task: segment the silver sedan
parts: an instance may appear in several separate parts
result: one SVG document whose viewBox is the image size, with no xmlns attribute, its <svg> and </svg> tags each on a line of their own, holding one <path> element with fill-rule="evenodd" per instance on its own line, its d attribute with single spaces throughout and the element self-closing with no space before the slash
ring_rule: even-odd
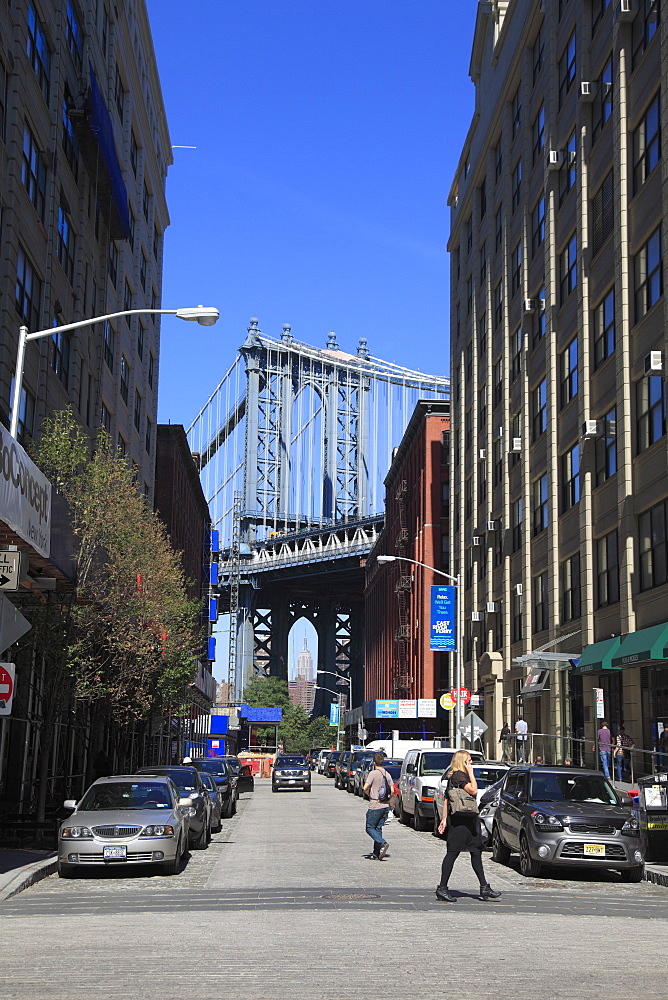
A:
<svg viewBox="0 0 668 1000">
<path fill-rule="evenodd" d="M 188 844 L 188 828 L 191 804 L 188 800 L 179 798 L 178 791 L 169 777 L 128 775 L 100 778 L 90 786 L 79 803 L 69 800 L 64 803 L 65 808 L 75 809 L 73 814 L 61 824 L 58 840 L 58 872 L 61 877 L 70 877 L 81 866 L 101 867 L 121 867 L 138 864 L 160 864 L 167 874 L 176 874 Z"/>
</svg>

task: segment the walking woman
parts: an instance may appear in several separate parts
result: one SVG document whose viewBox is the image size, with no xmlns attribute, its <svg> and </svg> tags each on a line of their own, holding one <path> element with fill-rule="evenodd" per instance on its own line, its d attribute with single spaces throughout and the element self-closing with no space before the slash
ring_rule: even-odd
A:
<svg viewBox="0 0 668 1000">
<path fill-rule="evenodd" d="M 485 877 L 481 858 L 482 840 L 478 813 L 453 812 L 450 809 L 448 791 L 453 788 L 459 788 L 471 796 L 476 796 L 478 789 L 469 752 L 461 750 L 454 754 L 447 775 L 448 781 L 444 798 L 443 813 L 438 829 L 441 834 L 446 833 L 447 843 L 447 852 L 443 860 L 440 884 L 435 891 L 437 899 L 444 902 L 456 902 L 456 897 L 448 890 L 448 882 L 456 859 L 461 852 L 470 852 L 472 867 L 480 882 L 480 899 L 485 900 L 500 898 L 501 892 L 492 890 Z"/>
</svg>

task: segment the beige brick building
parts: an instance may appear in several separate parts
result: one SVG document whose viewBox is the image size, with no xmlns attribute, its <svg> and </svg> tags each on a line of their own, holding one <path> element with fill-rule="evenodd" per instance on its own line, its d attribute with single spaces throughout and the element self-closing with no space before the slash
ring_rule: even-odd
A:
<svg viewBox="0 0 668 1000">
<path fill-rule="evenodd" d="M 660 0 L 494 0 L 479 4 L 470 70 L 476 93 L 475 112 L 450 193 L 451 214 L 452 549 L 455 572 L 461 573 L 463 650 L 466 686 L 482 692 L 493 754 L 501 725 L 523 710 L 532 732 L 586 737 L 589 751 L 594 727 L 592 688 L 604 690 L 605 715 L 614 728 L 623 723 L 639 746 L 652 747 L 663 724 L 668 725 L 668 496 L 666 419 L 667 307 L 663 276 L 664 217 L 668 203 L 668 175 L 663 155 L 668 106 L 664 88 L 668 63 L 668 26 Z M 583 661 L 573 669 L 566 656 L 526 690 L 528 662 L 516 659 L 544 648 Z"/>
</svg>

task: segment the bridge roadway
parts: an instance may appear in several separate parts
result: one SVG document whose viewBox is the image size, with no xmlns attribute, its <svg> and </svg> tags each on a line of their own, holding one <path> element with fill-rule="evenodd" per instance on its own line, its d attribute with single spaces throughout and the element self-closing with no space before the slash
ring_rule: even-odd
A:
<svg viewBox="0 0 668 1000">
<path fill-rule="evenodd" d="M 434 896 L 444 844 L 431 835 L 391 823 L 386 832 L 391 851 L 381 864 L 364 858 L 371 845 L 364 832 L 365 805 L 360 799 L 334 789 L 331 781 L 314 774 L 313 791 L 271 793 L 268 782 L 257 781 L 255 793 L 243 795 L 237 816 L 226 822 L 206 852 L 193 852 L 178 876 L 169 877 L 145 871 L 108 870 L 92 878 L 61 880 L 53 875 L 0 905 L 3 947 L 0 998 L 67 1000 L 84 997 L 195 1000 L 223 995 L 228 1000 L 285 1000 L 295 995 L 313 1000 L 358 1000 L 367 996 L 398 1000 L 414 997 L 536 1000 L 540 997 L 597 1000 L 603 995 L 643 998 L 666 998 L 665 942 L 668 931 L 668 889 L 649 884 L 626 885 L 613 874 L 575 872 L 525 880 L 515 868 L 501 868 L 484 855 L 489 882 L 504 892 L 500 900 L 486 903 L 475 898 L 476 884 L 466 855 L 457 862 L 450 887 L 460 895 L 456 904 L 437 904 Z"/>
</svg>

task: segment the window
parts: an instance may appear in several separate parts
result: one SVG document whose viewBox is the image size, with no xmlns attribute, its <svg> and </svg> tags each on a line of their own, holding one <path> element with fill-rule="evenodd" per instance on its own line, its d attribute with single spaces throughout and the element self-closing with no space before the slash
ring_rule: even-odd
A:
<svg viewBox="0 0 668 1000">
<path fill-rule="evenodd" d="M 511 381 L 518 377 L 521 371 L 523 347 L 523 332 L 521 326 L 514 331 L 511 337 Z"/>
<path fill-rule="evenodd" d="M 603 537 L 595 540 L 596 576 L 596 607 L 600 608 L 619 602 L 618 533 L 616 529 Z"/>
<path fill-rule="evenodd" d="M 664 500 L 649 510 L 639 515 L 638 521 L 639 533 L 640 589 L 642 591 L 664 584 L 668 578 L 668 546 L 667 537 L 668 501 Z"/>
<path fill-rule="evenodd" d="M 640 0 L 638 13 L 633 22 L 632 40 L 633 62 L 634 67 L 657 32 L 660 16 L 660 7 L 659 0 Z"/>
<path fill-rule="evenodd" d="M 145 333 L 145 329 L 141 321 L 138 323 L 137 351 L 139 359 L 143 360 L 144 353 Z"/>
<path fill-rule="evenodd" d="M 100 36 L 102 50 L 106 56 L 108 50 L 109 28 L 109 17 L 107 9 L 103 2 L 101 5 L 101 17 Z"/>
<path fill-rule="evenodd" d="M 478 501 L 480 506 L 482 506 L 486 503 L 488 491 L 486 462 L 483 461 L 478 463 Z"/>
<path fill-rule="evenodd" d="M 470 216 L 465 225 L 467 236 L 467 254 L 471 254 L 473 243 L 473 222 Z"/>
<path fill-rule="evenodd" d="M 465 496 L 464 515 L 466 520 L 471 519 L 473 512 L 473 481 L 470 476 L 465 482 Z"/>
<path fill-rule="evenodd" d="M 142 404 L 142 398 L 139 392 L 135 390 L 134 405 L 134 424 L 137 430 L 140 431 L 141 422 Z"/>
<path fill-rule="evenodd" d="M 131 250 L 134 250 L 135 241 L 136 223 L 136 218 L 132 208 L 129 204 L 129 209 L 128 213 L 129 217 L 129 245 Z"/>
<path fill-rule="evenodd" d="M 549 594 L 548 589 L 548 575 L 546 571 L 533 578 L 533 633 L 544 631 L 548 628 Z"/>
<path fill-rule="evenodd" d="M 637 322 L 648 312 L 661 296 L 663 292 L 662 261 L 662 239 L 660 225 L 650 237 L 635 257 L 635 321 Z"/>
<path fill-rule="evenodd" d="M 615 346 L 615 296 L 612 288 L 593 312 L 593 334 L 594 342 L 593 346 L 594 362 L 594 368 L 598 367 L 604 360 L 614 352 Z"/>
<path fill-rule="evenodd" d="M 519 642 L 523 639 L 523 603 L 522 594 L 518 595 L 514 590 L 512 597 L 512 643 Z"/>
<path fill-rule="evenodd" d="M 155 359 L 152 353 L 149 351 L 148 368 L 148 384 L 152 389 L 154 384 L 155 370 Z"/>
<path fill-rule="evenodd" d="M 108 264 L 108 272 L 114 286 L 116 286 L 118 274 L 118 247 L 113 239 L 109 241 Z"/>
<path fill-rule="evenodd" d="M 34 431 L 35 409 L 35 396 L 22 384 L 19 408 L 19 414 L 17 432 L 19 439 L 23 439 L 27 436 L 33 437 Z M 14 379 L 11 380 L 10 400 L 13 400 L 14 384 Z"/>
<path fill-rule="evenodd" d="M 562 623 L 569 622 L 580 617 L 581 611 L 580 568 L 580 554 L 577 553 L 561 562 L 561 587 Z"/>
<path fill-rule="evenodd" d="M 26 254 L 20 247 L 17 258 L 17 273 L 15 289 L 15 304 L 17 312 L 29 330 L 39 330 L 40 306 L 42 283 Z"/>
<path fill-rule="evenodd" d="M 473 442 L 473 417 L 472 410 L 468 410 L 465 414 L 464 443 L 465 451 L 469 451 L 471 449 Z"/>
<path fill-rule="evenodd" d="M 120 120 L 123 121 L 125 94 L 122 79 L 118 65 L 116 65 L 114 85 L 114 99 Z"/>
<path fill-rule="evenodd" d="M 151 455 L 152 433 L 152 424 L 151 419 L 147 417 L 146 421 L 145 442 L 145 449 L 147 454 Z"/>
<path fill-rule="evenodd" d="M 531 398 L 532 418 L 532 439 L 534 442 L 547 430 L 547 384 L 545 378 L 532 390 Z"/>
<path fill-rule="evenodd" d="M 512 136 L 514 137 L 517 133 L 521 124 L 522 106 L 520 90 L 519 85 L 512 99 L 511 104 Z"/>
<path fill-rule="evenodd" d="M 133 173 L 136 179 L 138 167 L 138 149 L 137 142 L 135 137 L 134 130 L 131 130 L 130 139 L 130 161 Z"/>
<path fill-rule="evenodd" d="M 504 552 L 504 532 L 501 530 L 496 530 L 493 535 L 493 564 L 495 568 L 503 564 Z"/>
<path fill-rule="evenodd" d="M 592 35 L 593 35 L 599 23 L 609 6 L 610 6 L 611 0 L 593 0 L 592 7 Z"/>
<path fill-rule="evenodd" d="M 144 182 L 142 199 L 143 213 L 147 222 L 149 218 L 150 204 L 150 194 L 146 185 Z"/>
<path fill-rule="evenodd" d="M 486 183 L 484 179 L 479 188 L 479 208 L 480 220 L 482 220 L 486 213 Z"/>
<path fill-rule="evenodd" d="M 50 366 L 52 370 L 60 380 L 67 390 L 69 377 L 70 359 L 70 348 L 69 335 L 60 331 L 53 333 L 51 337 Z M 53 326 L 62 325 L 62 321 L 61 317 L 56 317 L 53 322 Z"/>
<path fill-rule="evenodd" d="M 532 246 L 532 258 L 536 253 L 544 241 L 545 235 L 545 199 L 542 193 L 539 199 L 533 209 L 531 216 Z"/>
<path fill-rule="evenodd" d="M 666 383 L 662 377 L 646 377 L 639 380 L 636 384 L 636 417 L 637 453 L 641 453 L 666 434 Z"/>
<path fill-rule="evenodd" d="M 128 404 L 129 388 L 129 366 L 124 354 L 121 354 L 120 367 L 120 394 L 126 405 Z"/>
<path fill-rule="evenodd" d="M 536 300 L 536 308 L 533 315 L 533 334 L 532 347 L 535 348 L 541 339 L 545 337 L 546 331 L 546 310 L 545 301 L 546 297 L 545 286 L 542 286 L 538 292 Z"/>
<path fill-rule="evenodd" d="M 614 222 L 614 189 L 613 170 L 611 169 L 592 200 L 592 255 L 596 255 L 613 232 Z"/>
<path fill-rule="evenodd" d="M 487 394 L 485 390 L 482 390 L 480 394 L 479 417 L 478 426 L 482 433 L 486 435 L 487 431 L 486 429 L 487 419 Z"/>
<path fill-rule="evenodd" d="M 511 269 L 511 295 L 515 295 L 520 289 L 522 282 L 522 272 L 523 250 L 523 246 L 520 240 L 512 252 Z"/>
<path fill-rule="evenodd" d="M 487 314 L 483 313 L 479 320 L 479 355 L 481 362 L 482 362 L 487 351 Z"/>
<path fill-rule="evenodd" d="M 559 108 L 561 108 L 570 89 L 575 79 L 576 71 L 576 35 L 574 30 L 569 39 L 562 55 L 559 61 L 558 70 L 558 98 Z"/>
<path fill-rule="evenodd" d="M 503 306 L 502 281 L 499 281 L 494 290 L 493 297 L 494 321 L 494 328 L 497 329 L 503 321 Z"/>
<path fill-rule="evenodd" d="M 511 422 L 511 429 L 510 436 L 511 440 L 518 439 L 522 440 L 522 436 L 521 415 L 518 413 L 513 416 Z M 520 462 L 520 453 L 511 451 L 509 455 L 509 467 L 512 468 Z"/>
<path fill-rule="evenodd" d="M 511 513 L 511 544 L 513 553 L 517 551 L 521 548 L 522 542 L 523 508 L 523 500 L 521 497 L 511 503 L 510 515 Z"/>
<path fill-rule="evenodd" d="M 502 141 L 500 137 L 496 144 L 494 151 L 495 177 L 495 182 L 499 180 L 502 174 L 503 166 Z"/>
<path fill-rule="evenodd" d="M 120 457 L 124 458 L 127 454 L 127 443 L 119 431 L 118 437 L 117 450 Z"/>
<path fill-rule="evenodd" d="M 548 494 L 548 478 L 547 473 L 545 473 L 534 481 L 532 489 L 532 518 L 533 522 L 532 526 L 533 536 L 537 535 L 547 528 L 549 521 Z"/>
<path fill-rule="evenodd" d="M 495 215 L 495 249 L 498 250 L 502 244 L 503 234 L 503 228 L 502 207 L 501 205 Z"/>
<path fill-rule="evenodd" d="M 124 284 L 124 303 L 123 307 L 126 312 L 132 310 L 133 304 L 133 295 L 131 287 L 126 277 Z M 131 320 L 131 316 L 125 316 L 126 321 L 130 326 Z"/>
<path fill-rule="evenodd" d="M 650 104 L 633 134 L 633 162 L 634 194 L 638 191 L 658 163 L 661 156 L 660 123 L 660 94 L 657 94 Z"/>
<path fill-rule="evenodd" d="M 74 236 L 72 228 L 71 220 L 66 207 L 61 203 L 58 209 L 57 255 L 63 269 L 70 283 L 74 284 Z"/>
<path fill-rule="evenodd" d="M 576 336 L 570 343 L 561 356 L 560 402 L 562 408 L 570 402 L 578 392 L 578 341 Z"/>
<path fill-rule="evenodd" d="M 577 235 L 574 233 L 560 254 L 560 296 L 562 306 L 577 284 Z"/>
<path fill-rule="evenodd" d="M 467 279 L 466 293 L 467 295 L 467 316 L 470 316 L 472 310 L 473 300 L 473 276 L 470 274 Z"/>
<path fill-rule="evenodd" d="M 157 229 L 154 226 L 153 241 L 153 254 L 156 265 L 159 261 L 160 245 L 160 235 Z"/>
<path fill-rule="evenodd" d="M 49 102 L 50 74 L 51 70 L 50 57 L 50 51 L 44 30 L 38 18 L 34 4 L 30 2 L 28 8 L 28 34 L 26 51 L 28 58 L 37 77 L 40 88 L 46 101 Z"/>
<path fill-rule="evenodd" d="M 112 374 L 114 369 L 115 345 L 115 331 L 108 320 L 104 322 L 103 337 L 104 361 Z"/>
<path fill-rule="evenodd" d="M 560 207 L 570 190 L 575 186 L 576 176 L 577 154 L 576 135 L 574 131 L 569 138 L 564 153 L 564 161 L 559 172 L 559 199 Z"/>
<path fill-rule="evenodd" d="M 533 164 L 535 165 L 541 154 L 544 147 L 545 133 L 545 116 L 544 107 L 542 104 L 533 123 L 532 132 L 532 144 Z"/>
<path fill-rule="evenodd" d="M 140 258 L 140 283 L 144 291 L 146 290 L 147 272 L 147 258 L 142 247 Z"/>
<path fill-rule="evenodd" d="M 81 27 L 73 3 L 68 0 L 66 14 L 66 41 L 76 67 L 81 72 L 83 56 L 83 39 Z"/>
<path fill-rule="evenodd" d="M 7 90 L 7 71 L 1 58 L 0 60 L 0 139 L 4 139 L 5 135 L 6 108 Z"/>
<path fill-rule="evenodd" d="M 535 84 L 544 64 L 545 44 L 545 39 L 542 23 L 533 46 L 532 58 L 533 72 L 533 84 Z"/>
<path fill-rule="evenodd" d="M 101 426 L 109 435 L 111 432 L 111 413 L 104 402 L 101 405 Z"/>
<path fill-rule="evenodd" d="M 479 263 L 480 265 L 480 285 L 484 295 L 484 288 L 486 280 L 487 269 L 486 252 L 486 245 L 484 242 L 480 249 Z"/>
<path fill-rule="evenodd" d="M 521 195 L 522 169 L 521 158 L 517 163 L 513 171 L 512 178 L 512 211 L 514 212 L 518 207 L 520 203 Z"/>
<path fill-rule="evenodd" d="M 493 484 L 494 487 L 500 485 L 503 480 L 503 444 L 502 439 L 498 438 L 493 441 L 492 450 Z"/>
<path fill-rule="evenodd" d="M 563 513 L 571 508 L 580 500 L 579 451 L 579 444 L 577 443 L 561 457 L 561 507 Z"/>
<path fill-rule="evenodd" d="M 603 416 L 601 433 L 597 437 L 595 443 L 595 485 L 600 486 L 617 472 L 616 425 L 616 407 L 614 407 Z"/>
<path fill-rule="evenodd" d="M 469 382 L 473 374 L 473 342 L 469 341 L 466 346 L 465 351 L 465 381 Z"/>
<path fill-rule="evenodd" d="M 503 402 L 503 363 L 501 358 L 494 364 L 493 375 L 493 394 L 494 408 Z"/>
<path fill-rule="evenodd" d="M 21 179 L 31 201 L 36 210 L 41 221 L 44 222 L 47 168 L 44 161 L 38 149 L 36 140 L 28 125 L 24 126 L 22 156 Z"/>
<path fill-rule="evenodd" d="M 69 117 L 68 109 L 72 101 L 71 95 L 67 87 L 61 109 L 61 124 L 62 128 L 61 139 L 61 143 L 64 154 L 76 180 L 78 174 L 78 167 L 79 149 L 72 123 Z"/>
<path fill-rule="evenodd" d="M 597 81 L 596 91 L 592 107 L 592 141 L 595 142 L 604 126 L 611 117 L 613 105 L 613 91 L 612 58 L 610 55 Z"/>
</svg>

